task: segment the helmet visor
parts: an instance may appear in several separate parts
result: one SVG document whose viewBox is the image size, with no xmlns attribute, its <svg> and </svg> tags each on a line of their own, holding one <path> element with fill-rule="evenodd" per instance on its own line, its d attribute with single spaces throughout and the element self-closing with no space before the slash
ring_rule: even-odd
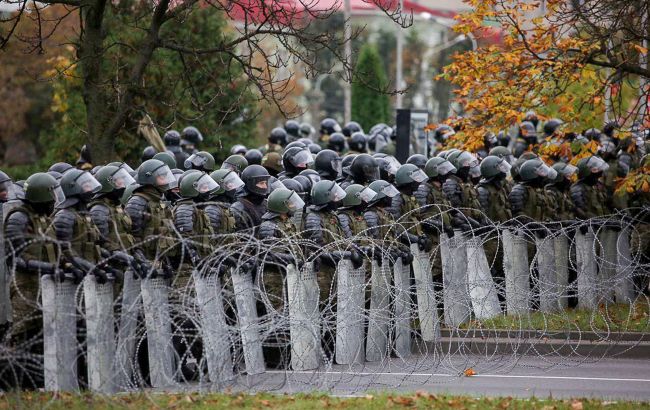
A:
<svg viewBox="0 0 650 410">
<path fill-rule="evenodd" d="M 562 175 L 566 177 L 570 177 L 577 173 L 577 167 L 570 164 L 567 164 L 561 171 Z"/>
<path fill-rule="evenodd" d="M 420 183 L 426 180 L 427 176 L 425 172 L 420 169 L 419 169 L 412 171 L 410 174 L 410 178 L 414 181 L 418 183 Z"/>
<path fill-rule="evenodd" d="M 341 175 L 342 173 L 342 161 L 340 158 L 336 158 L 331 161 L 331 167 L 334 172 L 338 175 Z"/>
<path fill-rule="evenodd" d="M 285 204 L 289 211 L 289 213 L 293 213 L 301 209 L 305 206 L 305 203 L 301 198 L 296 192 L 292 192 L 292 193 L 286 201 Z"/>
<path fill-rule="evenodd" d="M 598 157 L 592 156 L 587 162 L 587 166 L 590 168 L 592 173 L 604 172 L 605 171 L 609 168 L 609 165 L 602 159 Z"/>
<path fill-rule="evenodd" d="M 442 176 L 446 175 L 450 173 L 455 173 L 457 169 L 449 161 L 445 160 L 444 162 L 440 163 L 437 167 L 438 174 Z"/>
<path fill-rule="evenodd" d="M 225 169 L 236 172 L 238 170 L 236 166 L 234 164 L 227 162 L 224 161 L 222 164 L 221 169 Z"/>
<path fill-rule="evenodd" d="M 77 177 L 76 182 L 80 188 L 80 191 L 82 194 L 99 192 L 101 188 L 101 184 L 88 172 L 84 172 Z"/>
<path fill-rule="evenodd" d="M 109 177 L 109 182 L 114 189 L 122 189 L 134 183 L 135 183 L 135 179 L 131 176 L 127 170 L 123 168 L 120 168 Z"/>
<path fill-rule="evenodd" d="M 370 181 L 374 181 L 379 179 L 380 177 L 380 173 L 378 168 L 374 166 L 368 165 L 363 167 L 363 172 L 366 179 Z"/>
<path fill-rule="evenodd" d="M 203 175 L 194 183 L 194 187 L 199 194 L 203 194 L 216 192 L 219 188 L 219 184 L 214 181 L 209 175 Z"/>
<path fill-rule="evenodd" d="M 290 163 L 298 168 L 308 168 L 313 162 L 313 158 L 310 151 L 306 149 L 297 152 L 296 154 L 289 158 Z"/>
<path fill-rule="evenodd" d="M 392 198 L 398 195 L 399 191 L 391 184 L 388 185 L 381 189 L 381 193 L 390 198 Z"/>
<path fill-rule="evenodd" d="M 264 195 L 269 193 L 269 182 L 270 176 L 266 175 L 261 176 L 253 177 L 252 176 L 251 181 L 253 185 L 253 191 L 258 194 Z M 249 183 L 248 187 L 251 188 Z"/>
<path fill-rule="evenodd" d="M 59 184 L 53 188 L 52 189 L 53 198 L 55 203 L 55 205 L 59 205 L 65 201 L 65 196 L 62 189 Z"/>
<path fill-rule="evenodd" d="M 305 175 L 306 176 L 309 178 L 312 184 L 312 185 L 322 180 L 321 176 L 315 173 L 310 173 Z"/>
<path fill-rule="evenodd" d="M 504 158 L 497 166 L 496 168 L 502 173 L 507 174 L 511 171 L 510 170 L 512 167 Z"/>
<path fill-rule="evenodd" d="M 273 191 L 279 188 L 283 188 L 286 189 L 286 186 L 280 180 L 276 179 L 275 179 L 271 182 L 270 187 L 270 191 Z"/>
<path fill-rule="evenodd" d="M 386 161 L 386 170 L 389 174 L 394 175 L 395 175 L 401 164 L 399 162 L 396 158 L 391 156 L 388 156 L 383 159 Z"/>
<path fill-rule="evenodd" d="M 472 163 L 475 165 L 471 165 L 469 169 L 469 173 L 470 177 L 477 178 L 481 176 L 480 166 L 479 166 L 477 161 Z"/>
<path fill-rule="evenodd" d="M 0 202 L 5 202 L 11 200 L 15 198 L 14 185 L 12 181 L 10 180 L 6 180 L 8 181 L 1 182 L 0 185 Z"/>
<path fill-rule="evenodd" d="M 613 153 L 615 150 L 616 149 L 616 145 L 611 141 L 606 141 L 600 146 L 599 151 L 599 152 L 608 153 Z"/>
<path fill-rule="evenodd" d="M 364 189 L 360 191 L 357 195 L 363 202 L 368 203 L 372 201 L 377 195 L 377 193 L 373 190 L 367 187 L 364 188 Z"/>
<path fill-rule="evenodd" d="M 200 155 L 196 154 L 192 154 L 184 163 L 185 168 L 188 169 L 195 167 L 198 168 L 203 167 L 207 161 L 208 160 L 204 157 Z"/>
<path fill-rule="evenodd" d="M 126 163 L 121 163 L 119 166 L 119 168 L 125 169 L 129 174 L 133 174 L 131 173 L 136 172 Z"/>
<path fill-rule="evenodd" d="M 330 195 L 331 201 L 336 202 L 341 201 L 346 196 L 346 192 L 337 184 L 335 183 L 332 187 L 330 191 Z"/>
<path fill-rule="evenodd" d="M 241 179 L 236 172 L 232 171 L 225 175 L 220 185 L 226 191 L 231 191 L 236 190 L 242 187 L 245 183 Z"/>
<path fill-rule="evenodd" d="M 176 178 L 171 171 L 167 165 L 163 165 L 155 170 L 152 174 L 155 182 L 155 186 L 161 189 L 166 190 L 172 189 L 178 187 L 178 182 Z"/>
<path fill-rule="evenodd" d="M 555 175 L 556 176 L 557 176 L 557 172 L 546 164 L 542 163 L 536 169 L 536 171 L 537 175 L 551 179 L 553 179 Z"/>
</svg>

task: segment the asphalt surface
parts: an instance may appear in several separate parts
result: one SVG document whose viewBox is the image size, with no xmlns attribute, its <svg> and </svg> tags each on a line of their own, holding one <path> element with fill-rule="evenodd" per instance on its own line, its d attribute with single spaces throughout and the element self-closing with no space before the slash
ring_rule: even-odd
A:
<svg viewBox="0 0 650 410">
<path fill-rule="evenodd" d="M 445 393 L 475 396 L 500 396 L 552 398 L 599 398 L 605 400 L 650 400 L 650 360 L 618 359 L 559 358 L 498 356 L 486 357 L 473 356 L 454 357 L 447 356 L 438 361 L 435 357 L 420 358 L 416 357 L 405 360 L 393 359 L 382 364 L 357 365 L 353 367 L 336 365 L 327 370 L 295 372 L 291 371 L 269 371 L 260 375 L 240 377 L 232 387 L 233 391 L 291 393 L 318 391 L 340 396 L 357 396 L 379 391 L 400 392 L 426 391 L 433 393 Z M 469 377 L 462 376 L 469 367 L 477 374 Z"/>
</svg>

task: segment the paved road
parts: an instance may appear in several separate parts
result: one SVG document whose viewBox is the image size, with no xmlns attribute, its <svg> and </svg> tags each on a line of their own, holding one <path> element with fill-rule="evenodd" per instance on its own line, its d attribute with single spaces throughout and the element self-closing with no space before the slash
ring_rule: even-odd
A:
<svg viewBox="0 0 650 410">
<path fill-rule="evenodd" d="M 383 365 L 367 364 L 362 367 L 334 366 L 327 371 L 286 372 L 282 371 L 270 371 L 262 375 L 244 377 L 239 379 L 234 390 L 257 391 L 271 391 L 281 393 L 291 393 L 311 391 L 326 391 L 338 396 L 359 395 L 377 391 L 410 392 L 420 390 L 436 393 L 448 393 L 478 396 L 553 397 L 557 398 L 588 397 L 616 400 L 650 400 L 650 360 L 616 359 L 585 360 L 531 357 L 464 357 L 436 361 L 435 358 L 402 360 L 393 359 Z M 477 374 L 470 377 L 459 377 L 470 366 Z"/>
</svg>

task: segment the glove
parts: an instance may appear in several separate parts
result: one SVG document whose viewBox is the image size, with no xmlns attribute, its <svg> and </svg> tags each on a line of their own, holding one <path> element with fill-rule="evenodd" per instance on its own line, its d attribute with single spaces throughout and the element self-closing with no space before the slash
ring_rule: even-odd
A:
<svg viewBox="0 0 650 410">
<path fill-rule="evenodd" d="M 579 230 L 581 234 L 586 235 L 589 230 L 589 225 L 586 223 L 584 223 L 579 226 Z"/>
<path fill-rule="evenodd" d="M 364 260 L 362 254 L 355 250 L 350 251 L 350 260 L 354 269 L 358 269 L 362 267 L 363 266 L 363 262 Z"/>
<path fill-rule="evenodd" d="M 444 230 L 447 235 L 449 238 L 453 238 L 455 234 L 454 230 L 451 226 L 447 225 L 445 225 L 445 229 Z"/>
<path fill-rule="evenodd" d="M 429 252 L 432 250 L 433 244 L 431 240 L 425 235 L 423 235 L 418 238 L 418 246 L 420 250 L 420 251 Z"/>
<path fill-rule="evenodd" d="M 333 253 L 322 253 L 318 259 L 319 261 L 327 266 L 334 268 L 335 268 L 338 262 L 336 258 Z"/>
<path fill-rule="evenodd" d="M 410 251 L 406 250 L 408 251 L 403 252 L 401 256 L 403 265 L 411 265 L 414 259 L 413 255 Z"/>
</svg>

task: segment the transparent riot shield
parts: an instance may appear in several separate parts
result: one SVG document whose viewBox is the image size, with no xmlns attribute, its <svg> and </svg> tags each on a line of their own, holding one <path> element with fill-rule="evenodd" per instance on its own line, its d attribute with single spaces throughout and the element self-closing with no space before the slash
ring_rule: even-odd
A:
<svg viewBox="0 0 650 410">
<path fill-rule="evenodd" d="M 600 263 L 598 268 L 599 272 L 599 293 L 603 301 L 610 302 L 614 302 L 615 296 L 615 286 L 613 286 L 615 282 L 617 263 L 617 246 L 618 232 L 612 229 L 604 228 L 599 233 L 598 237 L 600 244 Z"/>
<path fill-rule="evenodd" d="M 467 238 L 466 244 L 467 256 L 467 281 L 470 299 L 476 320 L 485 320 L 496 316 L 501 313 L 496 286 L 493 281 L 489 264 L 483 246 L 477 237 Z"/>
<path fill-rule="evenodd" d="M 114 369 L 115 345 L 114 317 L 113 312 L 113 282 L 110 281 L 104 284 L 99 284 L 94 275 L 90 275 L 85 278 L 83 283 L 84 291 L 84 300 L 85 306 L 88 384 L 91 391 L 106 394 L 112 394 L 115 390 L 115 373 Z"/>
<path fill-rule="evenodd" d="M 365 270 L 363 266 L 357 269 L 353 268 L 351 261 L 343 259 L 337 264 L 337 299 L 336 322 L 336 337 L 335 356 L 337 364 L 344 364 L 361 363 L 365 361 L 364 335 Z"/>
<path fill-rule="evenodd" d="M 616 303 L 630 303 L 634 302 L 636 296 L 635 294 L 634 279 L 633 275 L 634 271 L 633 261 L 630 249 L 630 233 L 629 229 L 623 229 L 618 233 L 617 244 L 617 255 L 616 278 L 615 286 L 616 298 Z"/>
<path fill-rule="evenodd" d="M 4 205 L 0 202 L 0 327 L 4 324 L 12 321 L 12 314 L 10 296 L 10 284 L 11 282 L 10 273 L 7 266 L 5 250 L 4 231 L 4 213 L 3 211 Z"/>
<path fill-rule="evenodd" d="M 530 297 L 529 268 L 527 246 L 525 239 L 509 230 L 503 230 L 503 245 L 504 255 L 503 259 L 506 289 L 506 308 L 509 315 L 521 314 L 529 311 L 530 307 Z"/>
<path fill-rule="evenodd" d="M 405 358 L 411 355 L 411 302 L 409 289 L 410 287 L 410 265 L 404 264 L 401 257 L 395 261 L 393 272 L 393 279 L 395 292 L 395 296 L 393 312 L 394 334 L 394 347 L 396 355 L 401 358 Z"/>
<path fill-rule="evenodd" d="M 41 278 L 41 289 L 43 320 L 44 368 L 45 391 L 75 391 L 79 389 L 77 378 L 77 323 L 75 297 L 77 285 L 69 281 L 55 282 L 50 274 Z"/>
<path fill-rule="evenodd" d="M 412 244 L 410 248 L 413 255 L 413 269 L 417 298 L 417 304 L 421 338 L 426 342 L 433 342 L 439 339 L 440 335 L 440 324 L 437 306 L 438 302 L 432 279 L 431 261 L 429 253 L 420 251 L 417 244 Z"/>
<path fill-rule="evenodd" d="M 582 309 L 595 309 L 598 305 L 598 280 L 597 259 L 595 249 L 595 236 L 593 231 L 590 229 L 584 234 L 577 230 L 575 237 L 576 249 L 577 271 L 578 307 Z"/>
<path fill-rule="evenodd" d="M 388 354 L 388 336 L 390 320 L 390 286 L 389 263 L 387 258 L 383 258 L 381 264 L 374 259 L 371 263 L 371 285 L 370 308 L 368 315 L 368 330 L 366 340 L 366 360 L 371 362 L 383 360 Z"/>
<path fill-rule="evenodd" d="M 144 311 L 146 330 L 147 334 L 149 366 L 151 385 L 155 388 L 172 386 L 174 382 L 175 355 L 172 340 L 172 331 L 169 298 L 169 289 L 168 280 L 161 278 L 148 278 L 141 281 L 142 302 Z"/>
<path fill-rule="evenodd" d="M 137 385 L 134 379 L 136 358 L 135 355 L 136 350 L 138 317 L 142 310 L 141 287 L 140 280 L 136 278 L 132 270 L 128 269 L 124 274 L 120 311 L 117 335 L 117 342 L 115 362 L 115 369 L 117 373 L 118 387 L 128 389 Z"/>
<path fill-rule="evenodd" d="M 319 289 L 312 262 L 303 264 L 302 271 L 290 263 L 287 267 L 287 292 L 290 321 L 291 355 L 291 366 L 293 370 L 300 371 L 317 369 L 320 365 L 321 357 L 319 297 Z"/>
<path fill-rule="evenodd" d="M 552 312 L 560 309 L 558 288 L 559 290 L 558 280 L 556 272 L 555 251 L 554 240 L 551 236 L 544 238 L 535 238 L 537 252 L 536 252 L 538 276 L 537 287 L 539 295 L 539 310 L 543 312 Z"/>
<path fill-rule="evenodd" d="M 262 347 L 262 338 L 260 334 L 260 330 L 259 319 L 257 314 L 255 294 L 253 286 L 252 274 L 249 272 L 244 272 L 233 268 L 231 271 L 235 301 L 237 309 L 237 316 L 246 370 L 249 375 L 259 374 L 265 372 L 265 366 Z"/>
<path fill-rule="evenodd" d="M 569 267 L 569 242 L 565 233 L 561 231 L 553 238 L 555 261 L 554 259 L 557 283 L 558 295 L 558 304 L 560 309 L 566 309 L 568 305 Z"/>
<path fill-rule="evenodd" d="M 199 308 L 203 343 L 210 381 L 217 384 L 233 379 L 233 366 L 231 352 L 231 342 L 224 310 L 221 282 L 216 272 L 204 275 L 194 271 L 193 276 L 196 295 L 196 302 Z"/>
<path fill-rule="evenodd" d="M 454 238 L 449 238 L 445 233 L 440 236 L 441 258 L 443 266 L 443 288 L 444 320 L 447 325 L 454 328 L 469 320 L 471 316 L 471 304 L 468 291 L 466 270 L 467 268 L 467 254 L 463 236 L 459 231 L 455 231 Z"/>
</svg>

